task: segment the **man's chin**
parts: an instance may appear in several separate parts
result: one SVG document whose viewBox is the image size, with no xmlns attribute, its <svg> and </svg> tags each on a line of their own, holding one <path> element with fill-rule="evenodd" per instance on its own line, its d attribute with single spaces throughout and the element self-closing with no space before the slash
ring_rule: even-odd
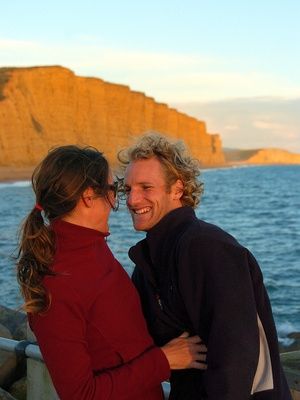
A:
<svg viewBox="0 0 300 400">
<path fill-rule="evenodd" d="M 148 230 L 147 228 L 147 224 L 144 224 L 140 222 L 136 221 L 133 218 L 133 226 L 136 231 L 144 231 Z"/>
<path fill-rule="evenodd" d="M 133 227 L 137 231 L 148 231 L 151 227 L 151 221 L 146 217 L 145 219 L 145 215 L 139 215 L 131 214 Z"/>
<path fill-rule="evenodd" d="M 134 229 L 137 231 L 146 231 L 146 229 L 142 226 L 139 224 L 133 224 Z"/>
</svg>

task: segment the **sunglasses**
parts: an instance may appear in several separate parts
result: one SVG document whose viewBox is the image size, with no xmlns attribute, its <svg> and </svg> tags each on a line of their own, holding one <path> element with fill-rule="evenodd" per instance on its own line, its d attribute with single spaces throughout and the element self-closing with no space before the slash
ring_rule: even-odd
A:
<svg viewBox="0 0 300 400">
<path fill-rule="evenodd" d="M 116 182 L 113 182 L 113 184 L 108 184 L 106 185 L 107 189 L 112 191 L 114 196 L 115 197 L 116 197 L 118 192 L 119 186 L 119 185 L 118 181 L 114 181 Z"/>
</svg>

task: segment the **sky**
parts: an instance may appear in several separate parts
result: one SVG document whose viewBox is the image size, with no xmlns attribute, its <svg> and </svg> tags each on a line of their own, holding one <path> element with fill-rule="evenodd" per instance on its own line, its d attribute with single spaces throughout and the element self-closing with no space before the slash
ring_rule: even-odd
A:
<svg viewBox="0 0 300 400">
<path fill-rule="evenodd" d="M 138 0 L 56 1 L 11 0 L 1 3 L 0 46 L 0 66 L 62 65 L 74 71 L 77 75 L 98 77 L 107 81 L 129 85 L 132 90 L 140 91 L 160 102 L 164 102 L 206 122 L 208 132 L 221 134 L 224 147 L 254 148 L 263 147 L 278 147 L 293 151 L 300 152 L 300 26 L 299 22 L 300 4 L 299 0 L 211 0 L 159 0 L 146 1 Z"/>
</svg>

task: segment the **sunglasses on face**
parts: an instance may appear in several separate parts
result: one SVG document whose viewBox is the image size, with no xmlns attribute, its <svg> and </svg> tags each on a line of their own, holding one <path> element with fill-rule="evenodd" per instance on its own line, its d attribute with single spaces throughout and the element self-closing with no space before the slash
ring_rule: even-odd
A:
<svg viewBox="0 0 300 400">
<path fill-rule="evenodd" d="M 107 189 L 112 191 L 115 198 L 117 196 L 119 185 L 117 181 L 116 181 L 114 182 L 112 183 L 114 184 L 107 184 Z"/>
</svg>

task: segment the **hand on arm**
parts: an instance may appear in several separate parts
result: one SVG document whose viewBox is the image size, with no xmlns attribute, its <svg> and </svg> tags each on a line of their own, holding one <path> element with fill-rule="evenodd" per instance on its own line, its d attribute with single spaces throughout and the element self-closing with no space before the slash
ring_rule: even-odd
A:
<svg viewBox="0 0 300 400">
<path fill-rule="evenodd" d="M 195 336 L 189 337 L 189 333 L 185 332 L 183 334 L 167 343 L 165 346 L 161 347 L 161 349 L 164 353 L 169 363 L 171 369 L 186 369 L 188 368 L 205 369 L 207 368 L 205 361 L 206 361 L 206 356 L 207 348 L 202 342 L 200 336 Z"/>
</svg>

